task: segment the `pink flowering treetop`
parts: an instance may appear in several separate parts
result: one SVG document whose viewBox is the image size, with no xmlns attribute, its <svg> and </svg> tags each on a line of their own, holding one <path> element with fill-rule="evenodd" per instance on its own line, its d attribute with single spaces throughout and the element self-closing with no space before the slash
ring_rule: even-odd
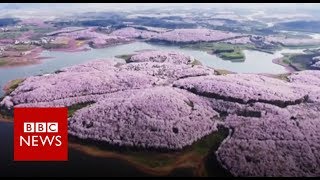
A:
<svg viewBox="0 0 320 180">
<path fill-rule="evenodd" d="M 153 51 L 144 51 L 132 56 L 129 60 L 131 62 L 166 62 L 176 64 L 190 64 L 195 60 L 193 57 L 182 54 L 182 53 L 170 51 L 160 51 L 162 50 L 157 51 L 151 50 Z"/>
<path fill-rule="evenodd" d="M 225 40 L 230 38 L 234 38 L 240 36 L 241 36 L 241 34 L 216 30 L 204 29 L 174 29 L 174 30 L 158 34 L 150 39 L 157 40 L 162 40 L 172 42 L 203 42 L 218 41 Z"/>
<path fill-rule="evenodd" d="M 80 29 L 70 30 L 66 29 L 55 32 L 52 33 L 59 35 L 56 38 L 62 37 L 71 39 L 80 40 L 84 40 L 88 41 L 91 45 L 92 47 L 96 48 L 100 48 L 104 47 L 121 43 L 125 43 L 131 41 L 128 38 L 120 36 L 110 35 L 96 32 L 94 28 L 89 28 L 85 29 Z"/>
<path fill-rule="evenodd" d="M 159 33 L 155 32 L 143 30 L 141 30 L 131 27 L 127 27 L 125 28 L 119 29 L 112 32 L 110 35 L 115 36 L 120 36 L 133 39 L 134 38 L 148 39 L 153 37 L 157 35 Z"/>
<path fill-rule="evenodd" d="M 124 28 L 113 31 L 110 35 L 120 36 L 133 39 L 132 38 L 144 39 L 153 40 L 161 40 L 171 42 L 204 42 L 215 41 L 226 40 L 232 38 L 242 37 L 243 35 L 241 34 L 223 31 L 218 30 L 202 29 L 177 29 L 157 32 L 153 31 L 146 30 L 142 30 L 131 27 L 127 27 L 125 28 Z"/>
</svg>

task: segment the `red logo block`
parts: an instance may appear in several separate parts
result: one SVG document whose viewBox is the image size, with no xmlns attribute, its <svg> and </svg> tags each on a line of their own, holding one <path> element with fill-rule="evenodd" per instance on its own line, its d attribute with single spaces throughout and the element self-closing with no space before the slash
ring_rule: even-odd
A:
<svg viewBox="0 0 320 180">
<path fill-rule="evenodd" d="M 67 119 L 67 108 L 14 108 L 14 161 L 68 161 L 68 142 Z"/>
</svg>

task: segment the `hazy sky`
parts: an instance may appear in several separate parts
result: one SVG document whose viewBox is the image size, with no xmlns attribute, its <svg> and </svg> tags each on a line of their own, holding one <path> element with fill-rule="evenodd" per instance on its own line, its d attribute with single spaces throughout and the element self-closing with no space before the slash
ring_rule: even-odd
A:
<svg viewBox="0 0 320 180">
<path fill-rule="evenodd" d="M 260 9 L 269 8 L 294 8 L 292 9 L 301 8 L 309 8 L 314 9 L 320 7 L 320 3 L 1 3 L 0 8 L 4 9 L 8 8 L 12 8 L 37 9 L 41 8 L 46 9 L 53 9 L 57 8 L 62 9 L 88 9 L 92 10 L 96 9 L 97 10 L 106 9 L 121 8 L 125 9 L 130 8 L 157 7 L 164 7 L 168 6 L 175 7 L 179 6 L 180 7 L 202 7 L 233 8 L 242 8 L 257 9 L 262 8 Z"/>
<path fill-rule="evenodd" d="M 209 8 L 214 7 L 223 10 L 241 9 L 256 10 L 265 10 L 266 14 L 268 14 L 268 9 L 271 10 L 283 11 L 293 13 L 301 13 L 303 10 L 308 13 L 312 11 L 314 13 L 319 13 L 320 18 L 320 3 L 0 3 L 0 17 L 8 17 L 13 16 L 22 18 L 30 16 L 41 16 L 45 17 L 54 18 L 57 16 L 61 16 L 76 13 L 100 11 L 116 11 L 148 9 L 149 8 L 159 8 L 170 7 L 175 8 L 179 7 L 186 8 Z"/>
</svg>

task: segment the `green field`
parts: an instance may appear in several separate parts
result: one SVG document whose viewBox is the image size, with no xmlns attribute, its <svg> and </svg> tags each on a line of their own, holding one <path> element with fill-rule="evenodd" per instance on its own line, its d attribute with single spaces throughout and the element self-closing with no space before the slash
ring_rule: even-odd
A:
<svg viewBox="0 0 320 180">
<path fill-rule="evenodd" d="M 72 117 L 74 113 L 78 110 L 90 105 L 94 103 L 95 102 L 84 102 L 86 103 L 81 103 L 75 104 L 71 106 L 68 107 L 68 117 Z"/>
</svg>

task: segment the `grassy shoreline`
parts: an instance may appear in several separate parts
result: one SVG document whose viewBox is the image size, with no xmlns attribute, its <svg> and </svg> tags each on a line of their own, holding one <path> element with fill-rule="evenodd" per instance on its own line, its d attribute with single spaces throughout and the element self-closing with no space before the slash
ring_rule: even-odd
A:
<svg viewBox="0 0 320 180">
<path fill-rule="evenodd" d="M 18 78 L 20 79 L 15 79 L 10 81 L 5 85 L 3 90 L 5 91 L 5 95 L 7 95 L 14 91 L 25 79 L 26 78 Z"/>
<path fill-rule="evenodd" d="M 302 53 L 294 54 L 285 54 L 284 57 L 277 59 L 273 60 L 274 63 L 281 65 L 285 67 L 290 70 L 290 72 L 296 71 L 309 70 L 316 70 L 316 68 L 312 67 L 313 60 L 312 59 L 313 57 L 318 56 L 320 55 L 320 52 L 316 52 L 314 53 L 310 53 L 300 54 Z"/>
<path fill-rule="evenodd" d="M 287 71 L 291 73 L 297 71 L 297 69 L 284 62 L 283 58 L 276 58 L 278 59 L 273 59 L 272 61 L 273 63 L 284 67 Z"/>
</svg>

